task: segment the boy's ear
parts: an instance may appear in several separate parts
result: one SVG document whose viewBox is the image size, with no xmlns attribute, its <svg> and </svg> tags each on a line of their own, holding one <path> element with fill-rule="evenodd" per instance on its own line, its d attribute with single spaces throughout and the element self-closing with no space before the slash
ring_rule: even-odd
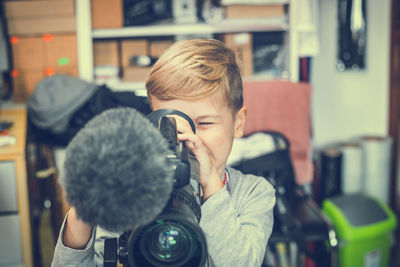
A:
<svg viewBox="0 0 400 267">
<path fill-rule="evenodd" d="M 247 108 L 243 106 L 236 114 L 234 120 L 234 136 L 235 138 L 239 138 L 243 136 L 244 133 L 245 121 L 247 113 Z"/>
</svg>

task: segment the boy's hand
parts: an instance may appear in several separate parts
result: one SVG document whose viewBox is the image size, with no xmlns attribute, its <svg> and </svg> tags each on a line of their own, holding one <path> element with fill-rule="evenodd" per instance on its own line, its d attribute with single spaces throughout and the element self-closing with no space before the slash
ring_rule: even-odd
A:
<svg viewBox="0 0 400 267">
<path fill-rule="evenodd" d="M 92 231 L 92 227 L 84 222 L 78 218 L 75 207 L 71 207 L 69 211 L 62 239 L 64 245 L 71 248 L 76 249 L 84 249 L 88 242 L 91 236 Z"/>
<path fill-rule="evenodd" d="M 186 146 L 189 148 L 196 158 L 198 162 L 199 166 L 199 180 L 203 194 L 203 199 L 206 200 L 211 196 L 217 192 L 224 187 L 219 174 L 218 173 L 213 160 L 207 148 L 203 143 L 200 137 L 194 134 L 190 126 L 189 122 L 180 116 L 172 115 L 176 120 L 177 128 L 179 133 L 177 138 L 181 141 L 185 141 Z"/>
</svg>

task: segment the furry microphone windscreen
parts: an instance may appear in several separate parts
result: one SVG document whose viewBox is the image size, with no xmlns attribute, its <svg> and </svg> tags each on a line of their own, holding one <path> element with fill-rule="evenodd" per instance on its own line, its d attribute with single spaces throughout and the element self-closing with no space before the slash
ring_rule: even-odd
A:
<svg viewBox="0 0 400 267">
<path fill-rule="evenodd" d="M 131 108 L 114 108 L 106 111 L 95 117 L 86 124 L 71 141 L 67 147 L 64 165 L 63 185 L 66 192 L 68 202 L 75 207 L 79 218 L 92 225 L 98 225 L 110 231 L 122 232 L 147 223 L 154 219 L 163 209 L 169 198 L 173 188 L 173 168 L 167 160 L 168 144 L 159 131 L 143 115 Z"/>
</svg>

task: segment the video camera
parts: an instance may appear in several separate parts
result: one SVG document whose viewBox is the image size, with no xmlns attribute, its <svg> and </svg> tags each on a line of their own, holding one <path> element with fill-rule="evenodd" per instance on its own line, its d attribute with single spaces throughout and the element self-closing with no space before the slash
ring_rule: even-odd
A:
<svg viewBox="0 0 400 267">
<path fill-rule="evenodd" d="M 174 165 L 174 188 L 164 210 L 150 223 L 124 233 L 118 238 L 105 239 L 104 248 L 104 267 L 116 266 L 118 260 L 124 267 L 161 266 L 171 266 L 178 267 L 188 266 L 192 267 L 201 266 L 206 266 L 208 256 L 206 242 L 204 235 L 198 224 L 201 217 L 201 203 L 199 177 L 198 162 L 183 142 L 179 142 L 175 118 L 167 115 L 178 115 L 187 119 L 195 133 L 195 128 L 192 120 L 185 114 L 175 110 L 159 110 L 149 114 L 147 118 L 159 129 L 163 137 L 168 141 L 170 152 L 167 157 Z"/>
</svg>

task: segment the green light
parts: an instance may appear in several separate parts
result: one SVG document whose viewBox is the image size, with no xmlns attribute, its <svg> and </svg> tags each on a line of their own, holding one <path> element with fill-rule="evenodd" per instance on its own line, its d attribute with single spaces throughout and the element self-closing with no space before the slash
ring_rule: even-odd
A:
<svg viewBox="0 0 400 267">
<path fill-rule="evenodd" d="M 157 220 L 157 222 L 156 220 L 157 224 L 162 224 L 163 222 L 163 220 Z"/>
<path fill-rule="evenodd" d="M 164 259 L 167 258 L 171 258 L 171 254 L 165 254 L 167 255 L 159 254 L 158 255 L 159 257 Z"/>
<path fill-rule="evenodd" d="M 70 59 L 67 57 L 61 57 L 63 58 L 59 58 L 58 61 L 58 65 L 62 66 L 67 65 L 70 63 Z"/>
</svg>

